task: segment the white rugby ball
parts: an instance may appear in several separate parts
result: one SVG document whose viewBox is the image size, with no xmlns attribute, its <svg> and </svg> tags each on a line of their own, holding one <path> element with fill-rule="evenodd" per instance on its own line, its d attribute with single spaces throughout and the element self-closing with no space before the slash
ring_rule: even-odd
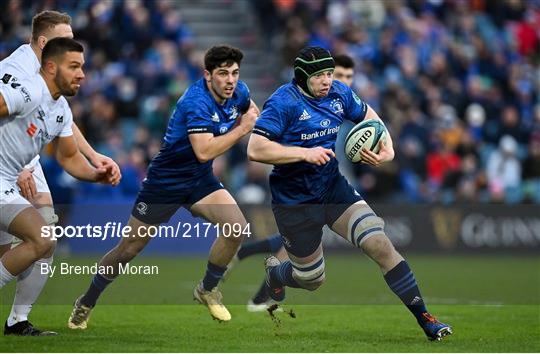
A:
<svg viewBox="0 0 540 354">
<path fill-rule="evenodd" d="M 345 153 L 350 162 L 357 163 L 361 161 L 360 151 L 364 148 L 378 154 L 379 150 L 379 141 L 382 139 L 386 139 L 387 130 L 383 123 L 377 119 L 369 119 L 361 122 L 353 127 L 345 139 Z"/>
</svg>

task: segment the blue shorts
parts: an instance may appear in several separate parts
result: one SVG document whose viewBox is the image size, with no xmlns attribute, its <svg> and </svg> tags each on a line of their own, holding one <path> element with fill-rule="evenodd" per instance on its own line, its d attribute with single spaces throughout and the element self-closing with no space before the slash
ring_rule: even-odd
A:
<svg viewBox="0 0 540 354">
<path fill-rule="evenodd" d="M 188 209 L 194 204 L 215 191 L 224 188 L 217 178 L 211 173 L 210 173 L 198 179 L 195 185 L 185 189 L 171 190 L 157 186 L 143 183 L 143 187 L 139 192 L 131 213 L 132 216 L 144 223 L 154 225 L 168 222 L 180 207 L 185 207 Z"/>
<path fill-rule="evenodd" d="M 297 257 L 306 257 L 314 253 L 321 243 L 322 237 L 322 229 L 324 225 L 332 225 L 350 206 L 363 199 L 359 193 L 353 188 L 341 174 L 338 174 L 331 184 L 333 187 L 326 194 L 323 202 L 319 204 L 277 205 L 272 206 L 273 211 L 280 234 L 281 234 L 283 243 L 287 251 Z"/>
</svg>

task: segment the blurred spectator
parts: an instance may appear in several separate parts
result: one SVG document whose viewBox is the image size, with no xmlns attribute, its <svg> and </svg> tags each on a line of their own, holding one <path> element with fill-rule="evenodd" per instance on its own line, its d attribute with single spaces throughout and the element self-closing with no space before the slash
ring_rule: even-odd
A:
<svg viewBox="0 0 540 354">
<path fill-rule="evenodd" d="M 540 133 L 530 141 L 528 151 L 529 154 L 523 163 L 524 194 L 527 201 L 540 203 Z"/>
<path fill-rule="evenodd" d="M 455 199 L 450 201 L 467 202 L 476 202 L 480 201 L 481 195 L 481 191 L 485 188 L 486 182 L 485 176 L 480 166 L 477 156 L 473 153 L 468 153 L 461 158 L 460 169 L 447 174 L 445 177 L 442 188 L 451 191 L 455 191 Z"/>
<path fill-rule="evenodd" d="M 447 177 L 448 174 L 456 172 L 460 167 L 460 157 L 448 145 L 440 144 L 434 148 L 436 149 L 427 155 L 426 162 L 427 177 L 429 184 L 435 188 L 439 188 L 442 184 L 443 180 Z"/>
<path fill-rule="evenodd" d="M 513 200 L 520 191 L 517 189 L 521 186 L 522 170 L 520 162 L 517 157 L 518 144 L 512 136 L 506 135 L 500 139 L 498 150 L 493 151 L 487 162 L 486 170 L 489 189 L 493 200 L 500 201 L 500 200 L 511 199 Z"/>
</svg>

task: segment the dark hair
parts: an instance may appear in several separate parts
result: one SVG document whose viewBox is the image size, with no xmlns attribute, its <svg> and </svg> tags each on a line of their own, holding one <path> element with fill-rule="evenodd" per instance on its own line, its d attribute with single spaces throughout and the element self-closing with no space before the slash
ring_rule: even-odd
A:
<svg viewBox="0 0 540 354">
<path fill-rule="evenodd" d="M 78 52 L 83 53 L 84 51 L 83 46 L 78 42 L 70 38 L 61 37 L 57 37 L 48 41 L 43 49 L 42 54 L 42 65 L 43 67 L 48 60 L 62 56 L 67 52 Z"/>
<path fill-rule="evenodd" d="M 350 56 L 343 54 L 338 55 L 334 56 L 335 65 L 343 67 L 347 69 L 354 69 L 355 64 L 353 60 Z"/>
<path fill-rule="evenodd" d="M 214 69 L 220 67 L 225 63 L 227 67 L 228 67 L 236 63 L 240 66 L 243 57 L 243 53 L 237 48 L 231 46 L 225 45 L 217 45 L 219 46 L 214 46 L 207 51 L 205 55 L 204 60 L 205 69 L 211 73 Z"/>
<path fill-rule="evenodd" d="M 47 31 L 55 27 L 56 25 L 63 24 L 71 25 L 71 17 L 66 13 L 62 13 L 57 11 L 47 10 L 39 13 L 34 16 L 32 20 L 32 25 L 31 29 L 32 35 L 31 42 L 36 42 L 39 36 L 46 34 Z"/>
</svg>

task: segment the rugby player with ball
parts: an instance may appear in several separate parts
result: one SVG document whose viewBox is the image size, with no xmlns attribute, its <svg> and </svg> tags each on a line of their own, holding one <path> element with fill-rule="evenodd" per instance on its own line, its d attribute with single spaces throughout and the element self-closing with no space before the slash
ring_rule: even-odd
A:
<svg viewBox="0 0 540 354">
<path fill-rule="evenodd" d="M 294 79 L 276 90 L 264 105 L 262 113 L 256 123 L 248 145 L 248 157 L 252 160 L 274 165 L 270 178 L 273 211 L 289 260 L 281 263 L 274 255 L 266 259 L 267 284 L 270 297 L 275 301 L 283 301 L 285 296 L 285 286 L 314 291 L 325 281 L 325 264 L 322 245 L 322 229 L 325 225 L 360 249 L 378 264 L 385 280 L 390 288 L 411 312 L 429 339 L 437 341 L 453 332 L 450 326 L 440 322 L 427 311 L 414 275 L 408 264 L 395 249 L 384 231 L 384 222 L 369 206 L 360 194 L 351 186 L 340 172 L 334 150 L 339 127 L 345 119 L 361 125 L 352 129 L 346 142 L 347 155 L 370 165 L 377 166 L 394 158 L 392 139 L 385 131 L 377 114 L 346 85 L 333 79 L 334 60 L 328 51 L 320 47 L 306 47 L 300 51 L 294 62 Z M 355 281 L 355 271 L 350 271 L 351 281 Z M 385 133 L 387 139 L 381 139 Z"/>
</svg>

